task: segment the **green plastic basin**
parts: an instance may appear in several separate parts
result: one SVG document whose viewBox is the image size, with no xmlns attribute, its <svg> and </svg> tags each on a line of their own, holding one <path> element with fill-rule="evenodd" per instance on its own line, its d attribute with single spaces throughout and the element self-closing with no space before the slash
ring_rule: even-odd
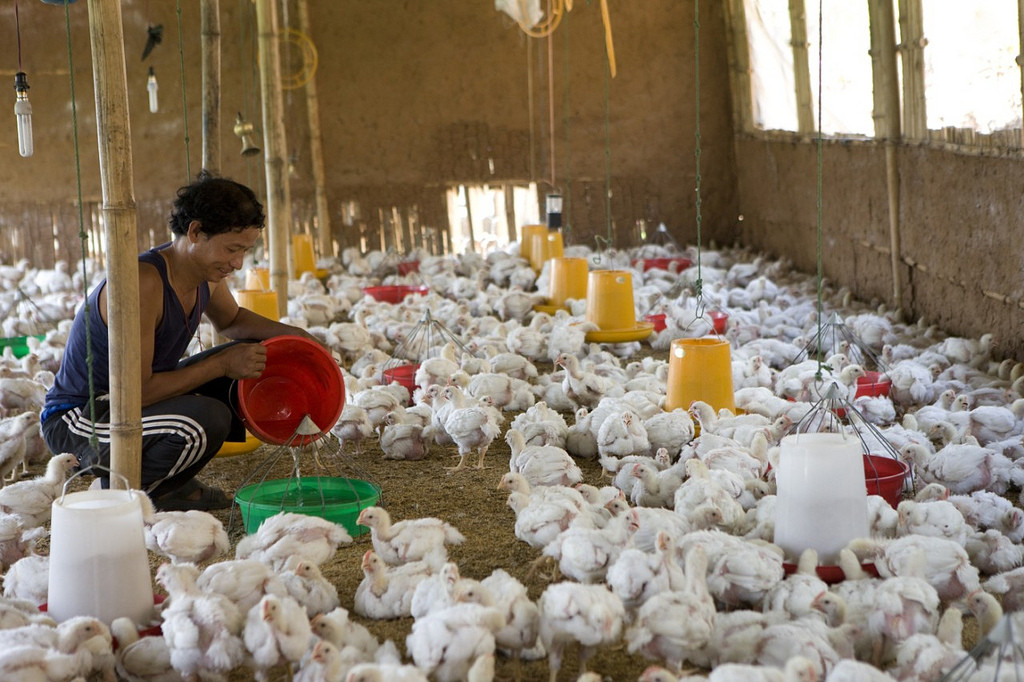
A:
<svg viewBox="0 0 1024 682">
<path fill-rule="evenodd" d="M 235 501 L 239 506 L 246 532 L 254 534 L 264 520 L 280 512 L 290 512 L 319 517 L 343 525 L 352 537 L 367 533 L 369 529 L 355 523 L 362 508 L 376 505 L 380 499 L 381 491 L 380 487 L 365 480 L 339 477 L 309 477 L 300 479 L 274 479 L 243 487 L 235 493 Z"/>
</svg>

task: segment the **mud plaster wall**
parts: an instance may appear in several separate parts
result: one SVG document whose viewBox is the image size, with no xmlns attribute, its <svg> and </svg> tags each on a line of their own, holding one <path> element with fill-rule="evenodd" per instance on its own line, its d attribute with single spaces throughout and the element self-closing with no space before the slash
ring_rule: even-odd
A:
<svg viewBox="0 0 1024 682">
<path fill-rule="evenodd" d="M 899 211 L 899 272 L 904 308 L 910 319 L 920 318 L 952 333 L 969 336 L 993 332 L 1000 356 L 1024 358 L 1024 194 L 1024 171 L 1020 159 L 965 155 L 946 150 L 901 146 L 896 153 L 900 188 Z M 884 147 L 873 143 L 825 143 L 822 158 L 822 270 L 828 282 L 849 287 L 859 299 L 893 305 L 893 281 Z M 740 241 L 766 251 L 791 258 L 799 270 L 816 273 L 818 235 L 816 200 L 817 166 L 815 144 L 769 142 L 740 135 L 736 145 L 739 212 L 742 216 Z"/>
<path fill-rule="evenodd" d="M 565 195 L 566 242 L 590 242 L 612 231 L 615 246 L 631 245 L 637 220 L 665 222 L 680 243 L 695 239 L 694 34 L 693 4 L 674 0 L 647 0 L 641 5 L 610 1 L 618 76 L 608 79 L 600 4 L 577 0 L 550 41 L 529 39 L 489 1 L 309 0 L 310 35 L 318 51 L 317 83 L 327 185 L 334 236 L 341 247 L 369 235 L 368 248 L 380 247 L 379 230 L 395 214 L 426 227 L 446 227 L 445 188 L 460 183 L 540 181 L 540 193 L 551 191 L 551 179 Z M 182 2 L 181 33 L 174 3 L 131 0 L 122 3 L 135 184 L 141 246 L 165 229 L 167 206 L 174 190 L 200 169 L 202 144 L 198 2 Z M 29 74 L 35 116 L 36 156 L 18 158 L 14 132 L 0 137 L 0 212 L 8 223 L 36 223 L 44 235 L 56 221 L 70 237 L 78 233 L 52 208 L 75 202 L 76 190 L 63 7 L 23 1 L 20 8 L 24 70 Z M 735 204 L 723 13 L 716 3 L 702 4 L 702 75 L 703 213 L 708 234 L 731 225 Z M 264 181 L 263 158 L 242 159 L 232 126 L 238 110 L 260 126 L 254 11 L 249 0 L 221 0 L 222 68 L 221 173 L 257 186 Z M 84 197 L 93 212 L 101 201 L 86 2 L 76 2 L 70 8 Z M 315 208 L 304 90 L 284 91 L 295 229 L 306 229 Z M 0 53 L 4 66 L 16 66 L 13 5 L 5 3 L 0 15 L 6 33 Z M 160 83 L 160 112 L 148 113 L 146 79 L 148 66 L 154 66 Z M 144 63 L 140 58 L 148 25 L 163 24 L 165 37 Z M 190 147 L 186 166 L 179 44 L 184 56 Z M 282 43 L 283 73 L 297 73 L 301 64 L 296 43 Z M 291 0 L 278 8 L 279 24 L 297 26 L 297 4 Z M 342 224 L 342 205 L 353 200 L 359 207 L 352 225 Z M 551 114 L 554 118 L 554 169 L 551 165 Z M 47 264 L 46 249 L 37 249 L 40 264 Z"/>
</svg>

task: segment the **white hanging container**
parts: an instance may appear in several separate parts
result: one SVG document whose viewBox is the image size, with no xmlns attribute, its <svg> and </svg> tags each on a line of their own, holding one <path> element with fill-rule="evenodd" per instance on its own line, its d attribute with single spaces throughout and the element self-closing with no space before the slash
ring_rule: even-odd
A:
<svg viewBox="0 0 1024 682">
<path fill-rule="evenodd" d="M 794 562 L 804 550 L 810 548 L 816 550 L 822 565 L 838 563 L 838 552 L 854 539 L 868 536 L 867 501 L 862 445 L 856 436 L 833 433 L 801 433 L 784 437 L 780 443 L 779 464 L 776 472 L 777 492 L 774 542 L 784 550 L 788 560 Z"/>
<path fill-rule="evenodd" d="M 149 623 L 154 617 L 154 597 L 144 534 L 140 491 L 120 489 L 91 490 L 67 494 L 65 485 L 65 493 L 52 503 L 51 532 L 47 606 L 48 614 L 59 622 L 78 616 L 93 616 L 109 625 L 116 617 L 126 616 L 139 625 Z"/>
</svg>

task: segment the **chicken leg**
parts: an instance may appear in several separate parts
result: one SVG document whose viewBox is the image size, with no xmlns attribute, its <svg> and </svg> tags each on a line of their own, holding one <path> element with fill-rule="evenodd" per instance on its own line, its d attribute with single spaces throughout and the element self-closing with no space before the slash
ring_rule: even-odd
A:
<svg viewBox="0 0 1024 682">
<path fill-rule="evenodd" d="M 466 459 L 469 454 L 468 452 L 460 452 L 460 459 L 458 464 L 454 467 L 445 467 L 446 471 L 450 474 L 465 468 Z"/>
</svg>

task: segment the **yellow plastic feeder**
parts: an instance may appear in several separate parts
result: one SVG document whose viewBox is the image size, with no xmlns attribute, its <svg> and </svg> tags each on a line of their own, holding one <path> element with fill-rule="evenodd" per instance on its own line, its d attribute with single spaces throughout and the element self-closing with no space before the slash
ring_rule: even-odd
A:
<svg viewBox="0 0 1024 682">
<path fill-rule="evenodd" d="M 533 236 L 536 234 L 546 234 L 548 229 L 546 225 L 525 225 L 521 227 L 520 244 L 520 255 L 532 265 Z"/>
<path fill-rule="evenodd" d="M 255 290 L 266 291 L 271 289 L 270 282 L 270 275 L 269 268 L 263 267 L 251 267 L 246 272 L 245 289 L 250 290 Z"/>
<path fill-rule="evenodd" d="M 235 292 L 236 301 L 240 307 L 246 308 L 264 317 L 277 321 L 280 317 L 278 310 L 277 292 L 276 291 L 248 289 L 245 289 Z"/>
<path fill-rule="evenodd" d="M 586 258 L 557 257 L 552 259 L 549 278 L 549 302 L 554 306 L 563 307 L 568 299 L 587 299 L 589 267 Z"/>
<path fill-rule="evenodd" d="M 225 458 L 248 454 L 253 452 L 261 446 L 262 442 L 254 435 L 247 431 L 245 441 L 241 442 L 225 441 L 214 457 L 221 457 Z"/>
<path fill-rule="evenodd" d="M 297 278 L 305 272 L 316 272 L 315 260 L 311 235 L 303 234 L 292 235 L 292 261 L 294 273 L 294 277 Z"/>
<path fill-rule="evenodd" d="M 589 273 L 587 288 L 586 320 L 596 325 L 600 329 L 586 333 L 586 341 L 600 343 L 622 343 L 641 340 L 649 336 L 655 326 L 649 322 L 636 322 L 631 272 L 624 270 L 597 270 Z"/>
<path fill-rule="evenodd" d="M 735 402 L 732 381 L 731 350 L 730 342 L 714 337 L 676 339 L 671 342 L 667 383 L 667 393 L 663 410 L 671 411 L 677 408 L 687 409 L 696 400 L 706 402 L 717 411 L 726 408 L 735 413 Z"/>
</svg>

